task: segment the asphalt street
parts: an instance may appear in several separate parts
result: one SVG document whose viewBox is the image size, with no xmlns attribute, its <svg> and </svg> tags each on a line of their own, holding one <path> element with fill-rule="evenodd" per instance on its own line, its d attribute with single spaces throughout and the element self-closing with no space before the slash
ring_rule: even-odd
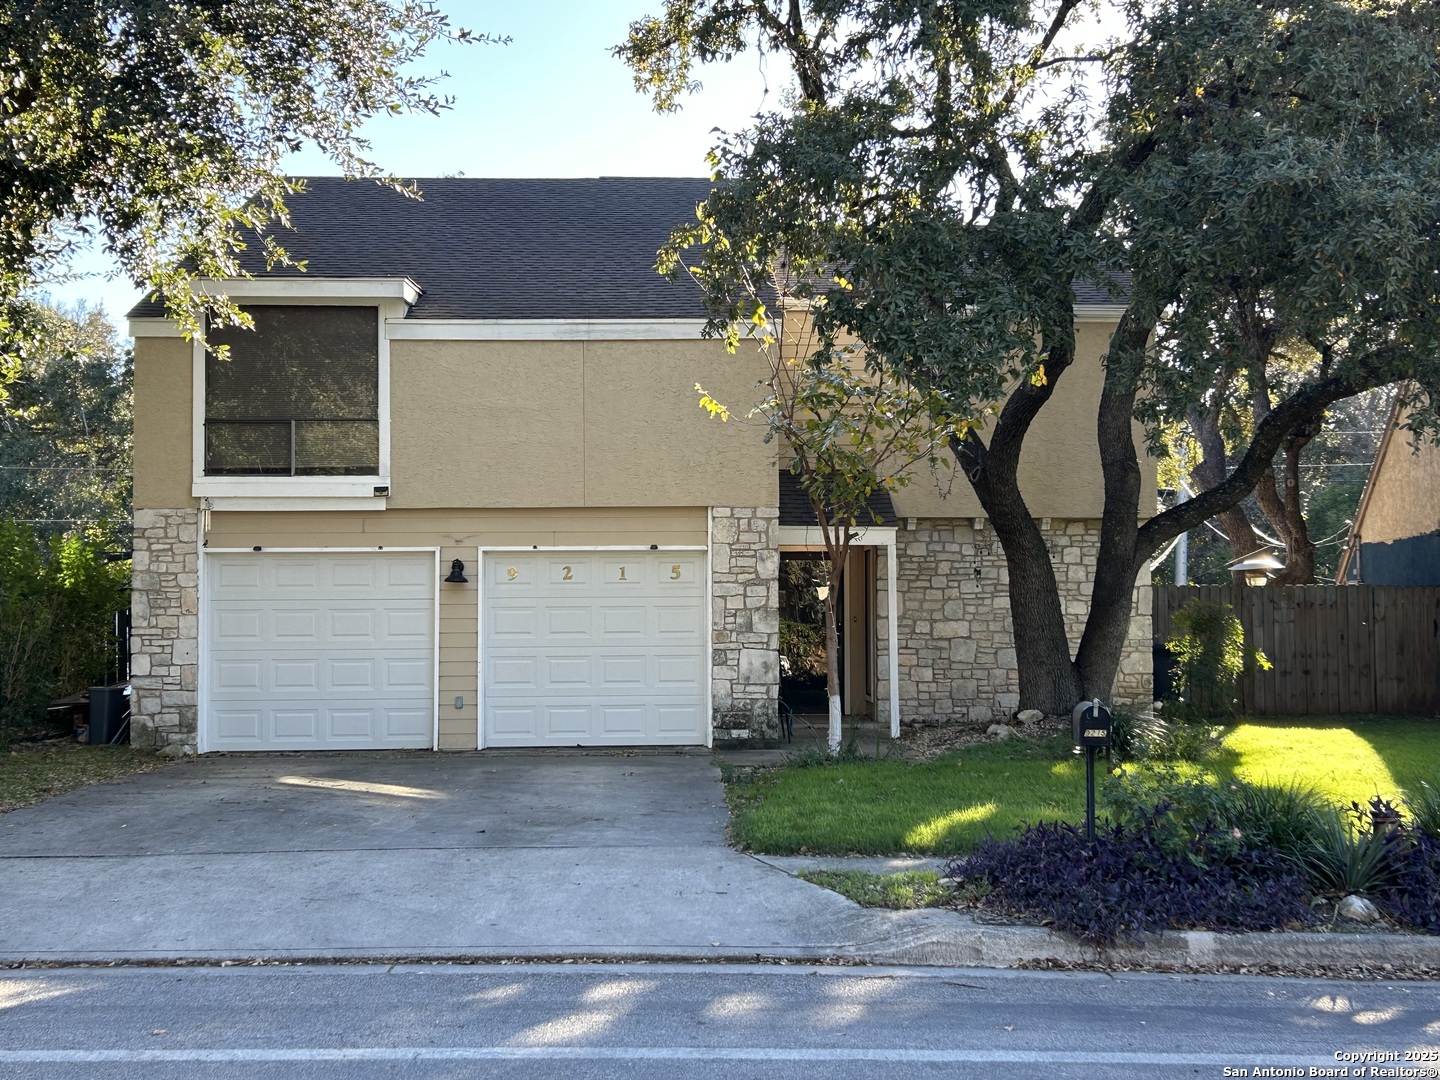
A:
<svg viewBox="0 0 1440 1080">
<path fill-rule="evenodd" d="M 1108 975 L 955 969 L 629 964 L 518 964 L 477 966 L 332 966 L 17 970 L 0 973 L 0 1076 L 12 1078 L 360 1078 L 549 1077 L 588 1078 L 1007 1077 L 1440 1076 L 1440 982 L 1353 983 L 1235 976 Z M 1369 1051 L 1379 1069 L 1416 1070 L 1376 1074 L 1353 1062 Z"/>
</svg>

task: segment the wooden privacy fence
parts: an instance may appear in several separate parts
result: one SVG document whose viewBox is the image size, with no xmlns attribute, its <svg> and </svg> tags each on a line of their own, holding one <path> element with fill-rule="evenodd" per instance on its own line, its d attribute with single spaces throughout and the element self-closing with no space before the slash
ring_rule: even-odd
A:
<svg viewBox="0 0 1440 1080">
<path fill-rule="evenodd" d="M 1172 614 L 1188 600 L 1228 603 L 1244 625 L 1248 647 L 1262 651 L 1273 666 L 1269 671 L 1256 670 L 1240 679 L 1241 707 L 1251 715 L 1314 715 L 1364 713 L 1435 715 L 1440 712 L 1440 588 L 1358 585 L 1264 586 L 1156 586 L 1152 591 L 1155 641 L 1163 644 L 1170 634 Z"/>
</svg>

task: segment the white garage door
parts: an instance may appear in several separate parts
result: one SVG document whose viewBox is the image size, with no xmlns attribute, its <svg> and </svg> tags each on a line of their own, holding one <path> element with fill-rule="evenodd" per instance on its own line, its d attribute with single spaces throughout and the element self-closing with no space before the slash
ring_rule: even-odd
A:
<svg viewBox="0 0 1440 1080">
<path fill-rule="evenodd" d="M 208 651 L 204 685 L 206 750 L 272 750 L 416 748 L 431 747 L 434 711 L 434 625 L 435 559 L 429 554 L 255 554 L 215 554 L 206 558 L 205 605 Z"/>
<path fill-rule="evenodd" d="M 704 583 L 705 560 L 702 552 L 548 552 L 532 554 L 487 553 L 484 558 L 483 641 L 482 653 L 486 746 L 693 745 L 705 742 L 707 640 Z"/>
</svg>

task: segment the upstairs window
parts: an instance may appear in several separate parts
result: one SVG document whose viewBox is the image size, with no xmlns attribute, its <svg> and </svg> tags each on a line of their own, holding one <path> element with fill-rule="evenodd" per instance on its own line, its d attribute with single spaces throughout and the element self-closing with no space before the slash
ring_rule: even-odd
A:
<svg viewBox="0 0 1440 1080">
<path fill-rule="evenodd" d="M 375 476 L 379 470 L 379 311 L 376 307 L 261 305 L 245 308 L 254 320 L 254 330 L 215 326 L 208 335 L 211 344 L 229 346 L 226 358 L 208 353 L 205 362 L 204 468 L 206 476 Z"/>
</svg>

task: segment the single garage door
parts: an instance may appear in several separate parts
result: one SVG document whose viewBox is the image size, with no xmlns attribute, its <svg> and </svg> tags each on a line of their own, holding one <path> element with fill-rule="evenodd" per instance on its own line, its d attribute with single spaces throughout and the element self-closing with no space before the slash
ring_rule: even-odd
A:
<svg viewBox="0 0 1440 1080">
<path fill-rule="evenodd" d="M 694 745 L 706 742 L 707 644 L 703 552 L 611 552 L 486 553 L 484 562 L 482 670 L 486 746 Z"/>
<path fill-rule="evenodd" d="M 215 554 L 206 557 L 205 608 L 208 659 L 204 681 L 206 750 L 270 750 L 418 748 L 431 747 L 434 711 L 434 598 L 436 580 L 434 556 L 427 554 Z"/>
</svg>

